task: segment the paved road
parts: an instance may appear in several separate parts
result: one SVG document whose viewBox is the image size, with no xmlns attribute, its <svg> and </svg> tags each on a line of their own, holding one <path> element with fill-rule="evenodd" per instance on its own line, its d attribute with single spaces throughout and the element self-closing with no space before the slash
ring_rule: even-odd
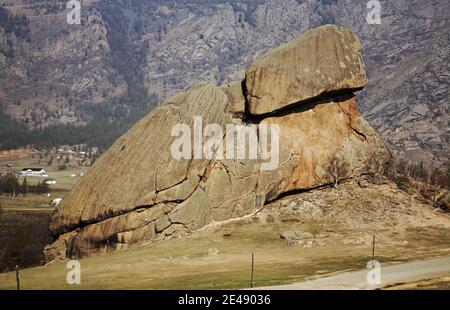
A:
<svg viewBox="0 0 450 310">
<path fill-rule="evenodd" d="M 414 282 L 420 280 L 438 278 L 442 276 L 450 274 L 450 257 L 443 257 L 398 264 L 384 267 L 381 265 L 380 271 L 381 285 L 369 285 L 367 281 L 367 276 L 371 269 L 353 272 L 349 272 L 337 275 L 294 284 L 254 288 L 261 290 L 368 290 L 385 287 L 393 284 Z"/>
</svg>

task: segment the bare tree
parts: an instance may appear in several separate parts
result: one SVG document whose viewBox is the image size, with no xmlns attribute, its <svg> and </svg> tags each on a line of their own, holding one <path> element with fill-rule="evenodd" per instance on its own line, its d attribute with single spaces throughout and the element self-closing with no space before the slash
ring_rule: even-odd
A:
<svg viewBox="0 0 450 310">
<path fill-rule="evenodd" d="M 436 204 L 438 200 L 441 193 L 441 189 L 444 189 L 446 186 L 446 178 L 443 172 L 438 168 L 435 168 L 433 171 L 430 167 L 430 169 L 428 169 L 427 182 L 430 188 L 431 194 L 432 192 L 431 198 L 434 204 Z"/>
<path fill-rule="evenodd" d="M 386 164 L 382 157 L 377 155 L 374 151 L 365 161 L 366 165 L 366 169 L 372 177 L 375 183 L 377 184 L 381 184 L 383 179 L 383 176 L 385 173 Z"/>
<path fill-rule="evenodd" d="M 392 157 L 386 164 L 385 166 L 384 173 L 390 180 L 395 180 L 397 176 L 397 169 L 395 160 Z"/>
<path fill-rule="evenodd" d="M 347 176 L 349 168 L 347 162 L 343 160 L 335 154 L 331 159 L 329 165 L 328 169 L 328 173 L 333 182 L 333 188 L 337 188 L 339 182 Z"/>
</svg>

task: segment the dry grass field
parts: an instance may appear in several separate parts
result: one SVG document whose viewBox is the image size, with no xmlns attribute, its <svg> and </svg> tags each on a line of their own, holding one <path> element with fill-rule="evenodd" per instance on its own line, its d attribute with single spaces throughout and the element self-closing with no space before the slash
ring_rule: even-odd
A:
<svg viewBox="0 0 450 310">
<path fill-rule="evenodd" d="M 21 288 L 26 289 L 239 289 L 250 287 L 251 253 L 255 255 L 254 286 L 264 286 L 291 283 L 346 271 L 364 269 L 372 254 L 372 234 L 376 235 L 377 242 L 375 258 L 383 264 L 391 264 L 415 259 L 450 255 L 450 215 L 421 202 L 412 194 L 402 192 L 392 184 L 361 188 L 354 184 L 343 184 L 338 190 L 328 189 L 288 197 L 267 206 L 264 211 L 254 216 L 234 222 L 213 226 L 185 237 L 150 243 L 138 244 L 123 250 L 80 259 L 82 284 L 71 286 L 66 283 L 66 261 L 54 262 L 46 265 L 21 270 Z M 13 242 L 16 248 L 5 251 L 7 242 L 1 241 L 4 258 L 8 257 L 20 247 L 32 249 L 33 255 L 28 250 L 14 256 L 33 257 L 33 262 L 25 266 L 39 265 L 43 246 L 51 240 L 46 231 L 51 210 L 48 205 L 49 198 L 45 195 L 31 195 L 24 197 L 0 196 L 3 212 L 0 228 L 9 234 L 2 233 L 4 240 L 13 240 L 11 233 L 18 233 L 20 242 Z M 318 238 L 290 246 L 279 236 L 288 231 L 309 232 Z M 52 197 L 64 194 L 66 189 L 71 187 L 70 171 L 51 171 L 50 174 L 68 187 L 52 189 Z M 0 289 L 16 289 L 15 272 L 0 273 Z M 449 281 L 442 279 L 436 282 L 421 284 L 416 288 L 433 287 L 445 288 Z"/>
<path fill-rule="evenodd" d="M 363 230 L 349 230 L 345 227 L 333 227 L 333 233 L 319 225 L 296 223 L 267 223 L 262 225 L 254 220 L 238 223 L 234 223 L 199 232 L 186 237 L 148 244 L 136 245 L 124 250 L 80 259 L 82 284 L 71 286 L 66 284 L 66 262 L 54 262 L 45 266 L 21 270 L 21 284 L 24 289 L 239 289 L 249 287 L 250 279 L 251 253 L 255 253 L 255 286 L 261 286 L 291 283 L 344 271 L 363 269 L 371 258 L 372 245 L 368 242 L 346 243 L 343 238 L 367 239 L 367 233 Z M 422 227 L 398 232 L 380 231 L 377 236 L 380 240 L 376 247 L 376 259 L 385 264 L 399 262 L 428 257 L 450 255 L 449 228 Z M 280 238 L 280 233 L 287 230 L 315 231 L 330 234 L 327 239 L 311 247 L 297 246 L 287 246 L 286 242 Z M 0 277 L 0 289 L 15 289 L 15 273 L 2 273 Z M 218 254 L 212 255 L 211 249 L 218 249 Z"/>
</svg>

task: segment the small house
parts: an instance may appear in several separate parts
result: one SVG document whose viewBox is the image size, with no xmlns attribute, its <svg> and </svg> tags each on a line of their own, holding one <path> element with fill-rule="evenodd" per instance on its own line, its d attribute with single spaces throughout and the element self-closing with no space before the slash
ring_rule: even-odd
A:
<svg viewBox="0 0 450 310">
<path fill-rule="evenodd" d="M 47 174 L 43 168 L 23 168 L 18 174 L 19 176 L 26 177 L 30 176 L 31 177 L 42 177 Z"/>
</svg>

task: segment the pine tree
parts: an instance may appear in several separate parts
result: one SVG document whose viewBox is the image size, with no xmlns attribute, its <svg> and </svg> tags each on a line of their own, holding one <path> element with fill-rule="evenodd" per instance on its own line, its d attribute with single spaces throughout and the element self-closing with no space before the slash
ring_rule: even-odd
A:
<svg viewBox="0 0 450 310">
<path fill-rule="evenodd" d="M 26 176 L 23 180 L 22 184 L 21 189 L 22 194 L 27 195 L 29 192 L 29 188 Z"/>
<path fill-rule="evenodd" d="M 47 193 L 49 191 L 49 187 L 47 183 L 44 181 L 40 182 L 36 185 L 36 192 L 39 193 Z"/>
</svg>

